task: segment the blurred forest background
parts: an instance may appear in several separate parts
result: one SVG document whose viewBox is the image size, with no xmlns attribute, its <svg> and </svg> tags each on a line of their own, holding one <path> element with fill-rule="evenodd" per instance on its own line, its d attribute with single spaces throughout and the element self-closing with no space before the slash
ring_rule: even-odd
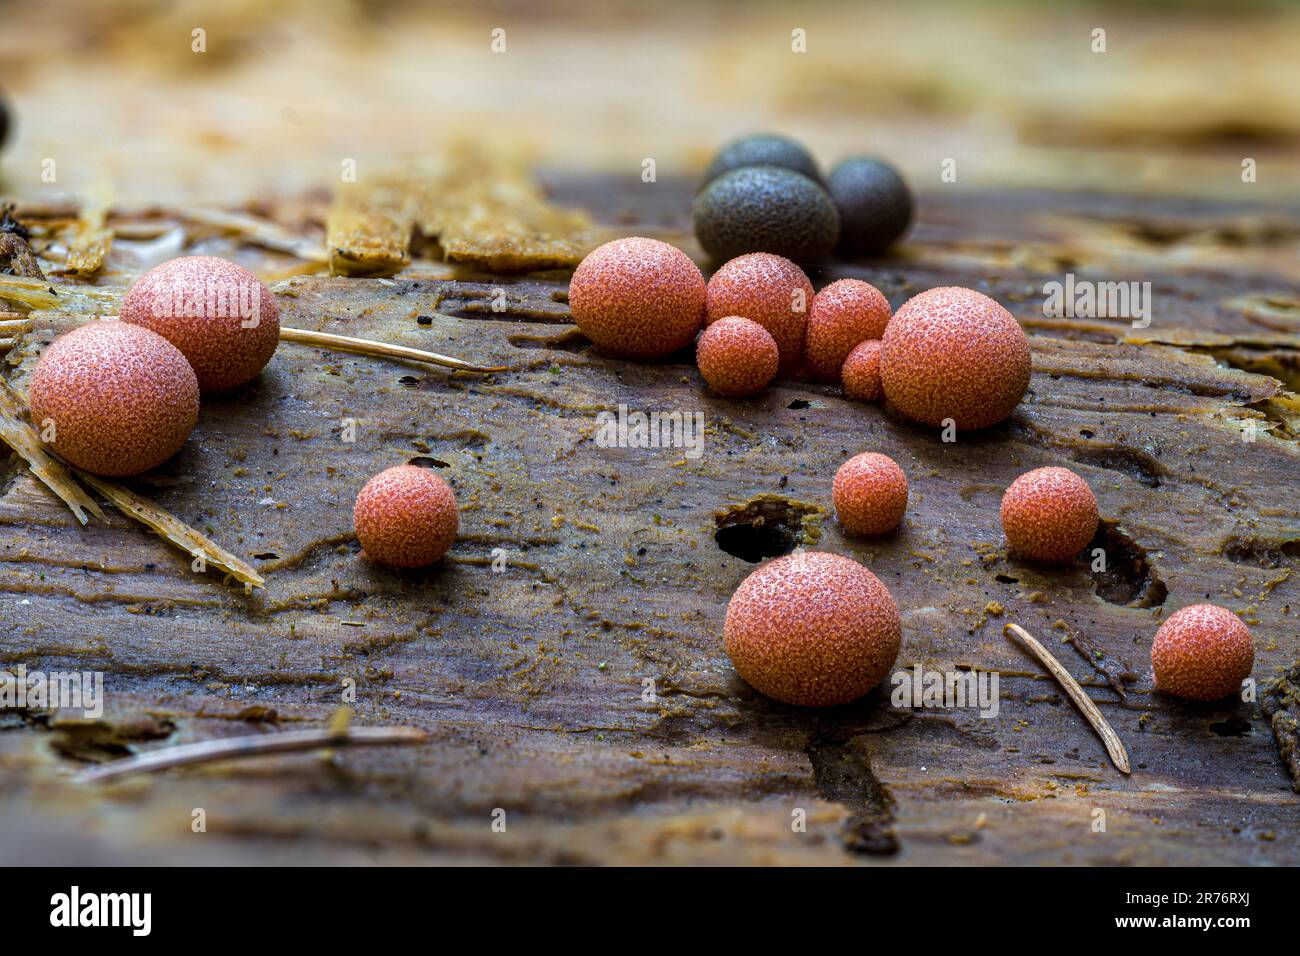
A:
<svg viewBox="0 0 1300 956">
<path fill-rule="evenodd" d="M 0 83 L 14 115 L 8 146 L 0 157 L 0 193 L 31 199 L 76 195 L 108 184 L 124 205 L 198 200 L 232 204 L 337 181 L 341 161 L 355 158 L 359 168 L 466 139 L 528 150 L 549 168 L 640 173 L 644 158 L 655 159 L 659 176 L 696 173 L 721 141 L 743 131 L 775 129 L 806 140 L 825 164 L 851 152 L 877 152 L 899 163 L 920 191 L 1022 186 L 1214 196 L 1239 200 L 1294 198 L 1300 185 L 1300 5 L 1261 3 L 689 3 L 483 2 L 433 5 L 385 0 L 242 0 L 225 3 L 59 0 L 0 2 Z M 1241 162 L 1257 160 L 1258 182 L 1242 183 Z M 943 160 L 956 160 L 957 182 L 942 184 Z M 56 160 L 56 183 L 42 182 L 43 160 Z"/>
</svg>

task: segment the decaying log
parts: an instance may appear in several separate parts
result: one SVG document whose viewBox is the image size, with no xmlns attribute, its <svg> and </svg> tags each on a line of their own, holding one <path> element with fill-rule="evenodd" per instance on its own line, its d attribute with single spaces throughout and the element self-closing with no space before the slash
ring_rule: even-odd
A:
<svg viewBox="0 0 1300 956">
<path fill-rule="evenodd" d="M 1294 357 L 1296 324 L 1277 319 L 1300 295 L 1261 249 L 1205 250 L 1246 265 L 1198 270 L 1192 256 L 1161 272 L 1161 251 L 1132 237 L 1129 267 L 1095 239 L 1122 207 L 1128 217 L 1175 215 L 1155 200 L 1017 194 L 924 198 L 919 226 L 899 257 L 816 270 L 814 282 L 854 275 L 875 283 L 895 305 L 930 285 L 969 284 L 1005 302 L 1031 332 L 1035 371 L 1027 399 L 1007 423 L 949 444 L 877 406 L 846 402 L 833 388 L 781 382 L 751 401 L 720 400 L 704 391 L 688 353 L 651 365 L 602 358 L 566 323 L 563 280 L 494 277 L 480 282 L 293 278 L 279 296 L 285 325 L 381 340 L 509 369 L 486 377 L 301 347 L 281 348 L 263 375 L 244 389 L 205 400 L 201 422 L 183 451 L 139 487 L 196 527 L 220 523 L 225 545 L 265 576 L 267 589 L 248 596 L 188 572 L 188 562 L 121 521 L 82 527 L 20 468 L 10 472 L 0 508 L 0 663 L 106 672 L 111 705 L 93 745 L 120 755 L 145 746 L 126 730 L 141 713 L 169 723 L 172 743 L 238 732 L 248 708 L 321 727 L 351 688 L 359 722 L 426 728 L 428 744 L 344 754 L 333 768 L 305 761 L 145 780 L 102 807 L 66 783 L 84 751 L 57 748 L 39 720 L 0 735 L 0 808 L 40 793 L 44 809 L 22 825 L 82 834 L 111 859 L 126 853 L 171 860 L 249 859 L 528 862 L 893 862 L 1300 863 L 1296 797 L 1268 720 L 1250 703 L 1187 704 L 1152 691 L 1149 641 L 1168 612 L 1206 599 L 1240 612 L 1256 634 L 1258 682 L 1296 662 L 1300 547 L 1294 385 L 1227 362 L 1241 348 Z M 888 686 L 831 713 L 771 703 L 737 680 L 719 641 L 728 596 L 754 565 L 738 555 L 772 543 L 828 549 L 863 560 L 892 590 L 905 614 L 899 666 L 999 672 L 999 714 L 891 706 Z M 461 535 L 443 565 L 422 572 L 390 572 L 360 559 L 350 520 L 354 494 L 379 469 L 416 458 L 449 478 L 462 505 Z M 1088 479 L 1100 503 L 1106 567 L 1042 568 L 1008 556 L 997 518 L 1001 491 L 1024 469 L 1066 464 Z M 912 501 L 899 534 L 881 542 L 846 538 L 826 512 L 837 464 L 864 449 L 891 454 L 909 475 Z M 1106 670 L 1081 682 L 1130 749 L 1132 776 L 1113 773 L 1102 745 L 1051 680 L 1000 634 L 1011 618 L 1050 646 L 1082 633 Z M 1075 272 L 1152 281 L 1153 323 L 1045 317 L 1042 288 L 1068 260 Z M 705 413 L 703 453 L 598 445 L 597 414 L 619 408 Z M 77 315 L 38 310 L 8 359 L 20 384 L 43 344 Z M 555 202 L 600 210 L 620 205 L 612 183 L 571 178 L 552 183 Z M 210 833 L 197 842 L 187 827 L 192 807 L 206 807 Z M 690 183 L 655 200 L 688 209 Z M 486 306 L 497 287 L 507 292 L 503 313 Z M 112 811 L 112 837 L 91 821 Z"/>
</svg>

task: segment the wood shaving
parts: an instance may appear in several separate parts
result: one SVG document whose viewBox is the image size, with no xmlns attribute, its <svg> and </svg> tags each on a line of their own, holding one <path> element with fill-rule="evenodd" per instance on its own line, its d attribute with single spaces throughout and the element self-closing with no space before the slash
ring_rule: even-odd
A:
<svg viewBox="0 0 1300 956">
<path fill-rule="evenodd" d="M 123 513 L 152 529 L 165 539 L 206 564 L 210 564 L 226 572 L 248 587 L 265 587 L 265 581 L 252 567 L 223 549 L 208 538 L 144 497 L 121 485 L 78 469 L 74 469 L 78 478 L 98 491 Z"/>
<path fill-rule="evenodd" d="M 27 421 L 25 403 L 6 381 L 0 378 L 0 438 L 27 462 L 34 476 L 66 503 L 80 523 L 85 526 L 88 522 L 87 512 L 103 520 L 104 514 L 99 506 L 71 477 L 65 465 L 50 455 L 43 446 L 38 436 Z"/>
</svg>

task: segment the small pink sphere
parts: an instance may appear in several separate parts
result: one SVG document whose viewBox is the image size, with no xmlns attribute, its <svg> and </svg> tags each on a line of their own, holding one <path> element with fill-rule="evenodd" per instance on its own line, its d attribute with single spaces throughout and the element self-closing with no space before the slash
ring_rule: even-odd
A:
<svg viewBox="0 0 1300 956">
<path fill-rule="evenodd" d="M 854 535 L 878 535 L 890 532 L 897 528 L 905 514 L 908 498 L 908 482 L 900 466 L 891 457 L 876 453 L 862 453 L 841 464 L 835 475 L 832 496 L 837 518 L 847 533 Z"/>
<path fill-rule="evenodd" d="M 809 316 L 803 358 L 809 372 L 817 381 L 834 382 L 838 380 L 845 360 L 855 346 L 866 340 L 880 340 L 892 314 L 886 297 L 872 285 L 858 279 L 841 279 L 826 286 L 815 295 Z"/>
<path fill-rule="evenodd" d="M 717 270 L 707 285 L 706 320 L 711 323 L 725 317 L 740 316 L 760 324 L 774 337 L 780 353 L 779 373 L 789 377 L 796 372 L 801 361 L 808 314 L 814 295 L 812 284 L 797 265 L 784 257 L 767 253 L 752 253 L 732 259 Z"/>
<path fill-rule="evenodd" d="M 192 366 L 202 391 L 211 392 L 234 388 L 254 378 L 268 364 L 279 343 L 279 312 L 275 298 L 265 284 L 245 268 L 227 260 L 210 256 L 191 256 L 170 260 L 145 273 L 130 287 L 120 307 L 120 320 L 157 332 L 178 348 Z"/>
<path fill-rule="evenodd" d="M 645 360 L 663 357 L 689 346 L 703 323 L 705 303 L 705 281 L 698 267 L 685 253 L 670 244 L 650 238 L 633 237 L 607 242 L 588 254 L 573 273 L 569 289 L 569 305 L 575 323 L 601 352 L 614 357 Z"/>
<path fill-rule="evenodd" d="M 1099 522 L 1097 502 L 1087 482 L 1073 471 L 1059 467 L 1044 467 L 1029 471 L 1016 479 L 1004 494 L 1000 510 L 1001 520 L 1008 543 L 1014 552 L 1035 560 L 1048 563 L 1065 563 L 1073 560 L 1092 540 Z"/>
<path fill-rule="evenodd" d="M 457 503 L 451 487 L 433 470 L 412 465 L 400 465 L 384 470 L 370 479 L 358 495 L 354 509 L 354 529 L 366 555 L 374 561 L 399 568 L 423 567 L 441 559 L 455 540 L 459 525 Z"/>
<path fill-rule="evenodd" d="M 841 378 L 846 397 L 856 401 L 877 402 L 883 397 L 880 369 L 881 342 L 877 340 L 869 340 L 860 343 L 850 352 L 841 369 Z"/>
<path fill-rule="evenodd" d="M 1254 661 L 1253 639 L 1246 625 L 1232 612 L 1213 604 L 1198 604 L 1185 607 L 1171 615 L 1158 629 L 1152 647 L 1152 663 L 1157 689 L 1184 698 L 1203 701 L 1217 700 L 1239 692 L 1243 681 L 1250 675 Z"/>
<path fill-rule="evenodd" d="M 707 327 L 698 340 L 696 354 L 699 370 L 711 389 L 718 394 L 727 397 L 743 397 L 762 391 L 775 378 L 779 360 L 779 351 L 775 340 L 767 330 L 757 323 L 744 318 L 732 316 L 720 319 Z"/>
</svg>

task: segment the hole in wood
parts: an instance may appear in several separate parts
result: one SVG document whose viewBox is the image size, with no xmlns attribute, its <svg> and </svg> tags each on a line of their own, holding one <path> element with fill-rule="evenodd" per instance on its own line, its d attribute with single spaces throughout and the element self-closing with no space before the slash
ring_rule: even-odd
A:
<svg viewBox="0 0 1300 956">
<path fill-rule="evenodd" d="M 1154 607 L 1163 605 L 1168 595 L 1167 587 L 1148 562 L 1145 550 L 1132 539 L 1120 531 L 1112 524 L 1102 521 L 1093 540 L 1080 560 L 1091 561 L 1092 549 L 1103 548 L 1106 556 L 1105 571 L 1093 572 L 1096 583 L 1095 593 L 1112 604 L 1136 607 Z"/>
<path fill-rule="evenodd" d="M 745 504 L 731 507 L 715 514 L 715 541 L 723 551 L 751 563 L 791 553 L 807 539 L 810 521 L 819 521 L 826 510 L 817 505 L 795 501 L 778 495 L 766 494 L 755 497 Z"/>
<path fill-rule="evenodd" d="M 1248 735 L 1252 728 L 1250 722 L 1240 717 L 1231 717 L 1224 720 L 1212 723 L 1209 727 L 1210 731 L 1216 735 L 1223 737 L 1240 737 Z"/>
</svg>

